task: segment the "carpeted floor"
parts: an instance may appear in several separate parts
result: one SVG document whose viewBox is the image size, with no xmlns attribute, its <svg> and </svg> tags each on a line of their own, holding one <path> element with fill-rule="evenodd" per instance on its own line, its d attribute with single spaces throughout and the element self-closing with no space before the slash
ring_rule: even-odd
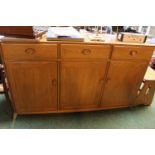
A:
<svg viewBox="0 0 155 155">
<path fill-rule="evenodd" d="M 18 116 L 16 121 L 14 127 L 12 125 L 12 121 L 8 113 L 5 97 L 2 95 L 0 95 L 0 128 L 7 129 L 13 128 L 20 129 L 121 129 L 132 129 L 151 128 L 149 129 L 155 128 L 155 97 L 151 106 L 141 106 L 130 108 L 116 110 L 108 110 L 93 112 L 71 113 L 65 114 L 61 114 L 39 115 L 34 115 Z"/>
</svg>

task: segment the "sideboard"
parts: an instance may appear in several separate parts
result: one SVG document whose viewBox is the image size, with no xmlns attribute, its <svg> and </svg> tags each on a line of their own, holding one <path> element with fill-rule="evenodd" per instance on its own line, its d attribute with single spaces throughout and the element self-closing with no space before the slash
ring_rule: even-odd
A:
<svg viewBox="0 0 155 155">
<path fill-rule="evenodd" d="M 138 44 L 115 42 L 82 42 L 44 41 L 37 40 L 35 41 L 15 39 L 11 40 L 5 39 L 1 41 L 1 47 L 2 57 L 5 68 L 10 91 L 10 96 L 15 114 L 31 114 L 52 113 L 75 112 L 100 110 L 107 109 L 127 107 L 142 104 L 146 104 L 142 99 L 139 103 L 137 99 L 140 94 L 141 86 L 153 52 L 155 48 L 155 46 L 147 44 Z"/>
</svg>

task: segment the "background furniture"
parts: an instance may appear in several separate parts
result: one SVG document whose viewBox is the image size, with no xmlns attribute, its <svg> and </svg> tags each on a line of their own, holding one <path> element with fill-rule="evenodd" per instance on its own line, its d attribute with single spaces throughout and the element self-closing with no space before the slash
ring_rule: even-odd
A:
<svg viewBox="0 0 155 155">
<path fill-rule="evenodd" d="M 8 97 L 8 89 L 5 78 L 4 68 L 2 64 L 0 64 L 0 94 L 4 94 L 6 97 L 7 99 Z"/>
<path fill-rule="evenodd" d="M 8 91 L 8 86 L 6 78 L 5 69 L 4 71 L 4 66 L 1 59 L 1 46 L 0 49 L 0 94 L 4 94 L 7 100 L 9 100 Z"/>
<path fill-rule="evenodd" d="M 25 38 L 32 38 L 32 39 L 34 38 L 41 37 L 43 34 L 47 32 L 47 30 L 45 29 L 40 28 L 42 27 L 25 26 L 0 26 L 0 35 L 16 37 Z"/>
</svg>

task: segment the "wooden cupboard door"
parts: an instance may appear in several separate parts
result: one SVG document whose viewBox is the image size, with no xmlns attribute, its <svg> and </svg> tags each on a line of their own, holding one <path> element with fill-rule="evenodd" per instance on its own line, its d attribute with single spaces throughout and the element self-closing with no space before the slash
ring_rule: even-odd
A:
<svg viewBox="0 0 155 155">
<path fill-rule="evenodd" d="M 62 62 L 61 65 L 61 87 L 60 92 L 61 90 L 60 97 L 61 95 L 60 102 L 60 110 L 71 109 L 84 109 L 98 107 L 99 102 L 101 95 L 101 91 L 104 80 L 105 71 L 107 62 L 103 61 L 104 62 Z"/>
<path fill-rule="evenodd" d="M 56 62 L 6 62 L 6 66 L 9 79 L 10 86 L 15 106 L 15 110 L 20 114 L 29 113 L 42 113 L 50 111 L 56 111 L 57 109 L 57 66 Z"/>
<path fill-rule="evenodd" d="M 138 61 L 137 62 L 133 61 L 111 61 L 110 66 L 107 77 L 103 95 L 102 97 L 102 101 L 101 105 L 104 106 L 110 106 L 108 107 L 117 106 L 122 106 L 127 105 L 134 104 L 134 100 L 137 94 L 137 92 L 143 80 L 144 75 L 147 68 L 148 62 Z"/>
</svg>

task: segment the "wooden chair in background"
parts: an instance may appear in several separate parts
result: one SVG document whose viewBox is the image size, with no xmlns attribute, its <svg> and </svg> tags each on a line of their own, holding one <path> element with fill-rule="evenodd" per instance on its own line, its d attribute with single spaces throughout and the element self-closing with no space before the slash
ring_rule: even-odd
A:
<svg viewBox="0 0 155 155">
<path fill-rule="evenodd" d="M 152 102 L 154 97 L 155 87 L 155 70 L 154 70 L 150 67 L 148 67 L 148 68 L 143 81 L 141 87 L 138 91 L 136 100 L 135 101 L 136 104 L 140 104 L 143 103 L 145 105 L 150 105 Z"/>
</svg>

